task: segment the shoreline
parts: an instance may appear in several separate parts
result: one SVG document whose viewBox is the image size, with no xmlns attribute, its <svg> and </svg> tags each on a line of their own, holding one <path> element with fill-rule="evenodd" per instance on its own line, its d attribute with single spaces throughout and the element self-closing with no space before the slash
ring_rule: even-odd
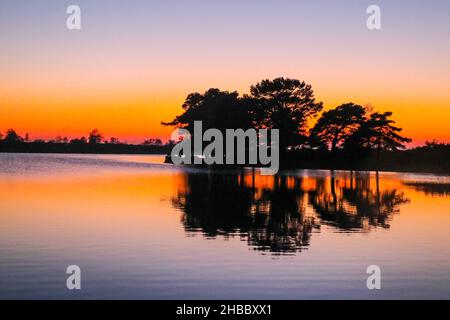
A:
<svg viewBox="0 0 450 320">
<path fill-rule="evenodd" d="M 383 163 L 376 165 L 373 158 L 364 158 L 352 163 L 348 162 L 344 159 L 339 162 L 329 160 L 321 159 L 317 161 L 319 159 L 295 159 L 294 155 L 285 160 L 280 166 L 280 170 L 317 170 L 340 171 L 379 172 L 390 173 L 388 172 L 399 173 L 415 173 L 430 174 L 444 176 L 450 176 L 450 170 L 440 169 L 433 164 L 428 165 L 423 163 L 419 166 L 410 163 L 402 164 Z M 0 150 L 0 154 L 36 154 L 87 155 L 156 155 L 167 157 L 165 163 L 172 163 L 167 160 L 168 153 L 158 149 L 148 150 L 142 150 L 131 152 L 128 150 L 100 150 L 102 151 L 92 149 L 79 152 L 64 150 L 55 150 L 51 151 L 45 150 L 35 150 L 31 151 L 17 150 Z M 209 167 L 214 169 L 247 168 L 251 168 L 251 166 L 225 165 L 185 165 L 183 166 L 192 167 L 205 168 Z M 399 151 L 401 155 L 409 150 L 404 151 Z"/>
</svg>

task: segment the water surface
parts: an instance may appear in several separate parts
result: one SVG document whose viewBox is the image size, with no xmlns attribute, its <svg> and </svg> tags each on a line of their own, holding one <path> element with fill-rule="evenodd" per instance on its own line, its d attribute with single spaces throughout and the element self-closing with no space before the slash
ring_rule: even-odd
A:
<svg viewBox="0 0 450 320">
<path fill-rule="evenodd" d="M 176 167 L 162 163 L 164 156 L 116 155 L 0 154 L 0 298 L 97 298 L 188 299 L 232 299 L 401 298 L 450 299 L 450 177 L 423 174 L 381 173 L 305 170 L 284 172 L 276 177 L 253 175 L 251 171 L 239 172 L 222 172 Z M 82 289 L 77 291 L 66 290 L 66 266 L 79 265 L 82 271 Z M 382 269 L 382 290 L 368 290 L 366 286 L 366 267 L 377 264 Z"/>
</svg>

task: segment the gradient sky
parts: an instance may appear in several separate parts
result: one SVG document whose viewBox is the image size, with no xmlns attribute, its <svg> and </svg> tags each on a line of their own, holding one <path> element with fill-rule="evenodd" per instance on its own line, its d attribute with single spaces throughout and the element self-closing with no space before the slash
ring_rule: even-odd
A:
<svg viewBox="0 0 450 320">
<path fill-rule="evenodd" d="M 281 76 L 297 78 L 312 84 L 316 97 L 324 103 L 327 109 L 349 101 L 364 105 L 371 105 L 382 111 L 392 110 L 398 123 L 417 145 L 430 138 L 450 143 L 450 0 L 417 1 L 349 0 L 285 1 L 281 0 L 173 1 L 56 0 L 50 1 L 0 0 L 0 132 L 12 127 L 22 134 L 29 133 L 32 138 L 52 138 L 59 134 L 71 137 L 86 135 L 92 128 L 99 128 L 107 137 L 117 136 L 129 142 L 139 142 L 148 137 L 169 138 L 171 129 L 160 126 L 160 121 L 168 121 L 181 111 L 181 104 L 188 93 L 215 87 L 225 90 L 237 90 L 242 93 L 248 92 L 249 86 L 263 79 Z M 82 31 L 66 30 L 66 7 L 71 4 L 80 5 L 82 13 Z M 382 31 L 369 31 L 366 27 L 366 9 L 371 3 L 381 6 Z"/>
</svg>

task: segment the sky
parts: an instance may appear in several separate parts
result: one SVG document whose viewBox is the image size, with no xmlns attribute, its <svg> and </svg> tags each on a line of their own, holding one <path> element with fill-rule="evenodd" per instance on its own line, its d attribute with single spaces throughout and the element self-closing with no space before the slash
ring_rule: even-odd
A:
<svg viewBox="0 0 450 320">
<path fill-rule="evenodd" d="M 301 1 L 273 0 L 231 0 L 223 1 L 201 0 L 120 1 L 112 0 L 41 0 L 37 1 L 0 0 L 0 132 L 12 127 L 23 135 L 28 132 L 32 139 L 40 138 L 49 139 L 59 135 L 71 137 L 85 135 L 96 127 L 107 137 L 114 136 L 131 143 L 137 143 L 153 136 L 168 140 L 173 129 L 161 126 L 161 121 L 169 121 L 182 111 L 181 104 L 190 92 L 201 92 L 213 87 L 247 94 L 250 86 L 264 79 L 282 76 L 303 80 L 312 85 L 317 99 L 323 101 L 326 110 L 347 102 L 371 106 L 380 111 L 393 111 L 397 125 L 404 129 L 403 133 L 413 139 L 413 146 L 434 139 L 450 143 L 450 0 L 417 1 L 413 0 L 328 0 Z M 81 9 L 81 30 L 66 29 L 66 7 L 76 3 Z M 381 8 L 381 30 L 370 30 L 366 27 L 367 7 L 374 4 Z"/>
</svg>

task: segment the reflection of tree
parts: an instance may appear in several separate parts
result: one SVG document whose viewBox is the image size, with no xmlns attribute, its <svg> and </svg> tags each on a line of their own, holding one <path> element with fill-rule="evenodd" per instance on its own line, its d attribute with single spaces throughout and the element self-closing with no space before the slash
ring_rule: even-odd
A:
<svg viewBox="0 0 450 320">
<path fill-rule="evenodd" d="M 427 195 L 438 196 L 443 196 L 450 195 L 450 183 L 428 182 L 407 182 L 404 184 L 417 190 L 423 192 Z"/>
<path fill-rule="evenodd" d="M 177 196 L 173 201 L 174 205 L 184 212 L 183 221 L 186 231 L 195 232 L 199 231 L 210 237 L 220 235 L 229 236 L 238 235 L 246 237 L 248 244 L 258 250 L 282 253 L 295 252 L 308 245 L 314 222 L 311 218 L 305 220 L 302 211 L 303 206 L 299 206 L 300 188 L 296 191 L 287 188 L 284 179 L 276 183 L 273 189 L 261 189 L 260 195 L 255 199 L 255 187 L 245 185 L 243 176 L 236 175 L 202 174 L 186 174 L 185 179 L 185 185 L 179 190 Z"/>
<path fill-rule="evenodd" d="M 295 179 L 293 188 L 288 188 L 286 182 L 286 177 L 283 176 L 275 180 L 274 187 L 271 189 L 267 188 L 263 190 L 261 199 L 257 201 L 258 216 L 263 217 L 264 228 L 256 228 L 249 231 L 249 243 L 255 246 L 257 250 L 268 250 L 272 252 L 277 252 L 286 253 L 300 251 L 302 247 L 308 246 L 310 238 L 313 228 L 319 226 L 315 222 L 313 217 L 307 217 L 304 212 L 303 198 L 303 192 L 300 187 L 300 179 Z"/>
<path fill-rule="evenodd" d="M 254 224 L 253 217 L 249 214 L 251 203 L 251 189 L 239 182 L 239 176 L 235 175 L 223 175 L 215 174 L 211 175 L 201 174 L 186 174 L 185 179 L 185 185 L 182 189 L 178 191 L 178 195 L 173 201 L 174 205 L 184 211 L 183 223 L 187 231 L 195 231 L 199 229 L 207 235 L 213 237 L 219 234 L 228 235 L 237 232 L 245 232 Z"/>
<path fill-rule="evenodd" d="M 305 178 L 281 176 L 269 178 L 271 183 L 263 184 L 260 176 L 249 176 L 228 174 L 203 174 L 186 173 L 183 177 L 183 184 L 179 187 L 177 195 L 173 200 L 173 205 L 183 212 L 183 224 L 188 233 L 202 233 L 208 237 L 222 236 L 227 237 L 239 236 L 256 250 L 280 254 L 293 254 L 308 246 L 313 229 L 320 229 L 320 224 L 330 225 L 343 231 L 359 231 L 377 227 L 388 228 L 393 213 L 399 212 L 399 205 L 408 201 L 403 194 L 394 189 L 380 189 L 378 179 L 371 180 L 369 174 L 359 174 L 355 177 L 332 177 Z"/>
<path fill-rule="evenodd" d="M 331 225 L 343 230 L 359 229 L 368 227 L 379 227 L 388 228 L 390 227 L 388 223 L 392 214 L 399 212 L 398 206 L 409 201 L 403 194 L 394 189 L 380 191 L 378 174 L 375 179 L 376 188 L 371 188 L 370 182 L 370 174 L 360 175 L 354 181 L 351 176 L 350 186 L 344 186 L 339 188 L 339 192 L 336 191 L 336 180 L 333 174 L 330 180 L 330 195 L 325 192 L 326 178 L 319 179 L 318 187 L 315 191 L 311 192 L 309 197 L 310 203 L 323 221 Z"/>
</svg>

